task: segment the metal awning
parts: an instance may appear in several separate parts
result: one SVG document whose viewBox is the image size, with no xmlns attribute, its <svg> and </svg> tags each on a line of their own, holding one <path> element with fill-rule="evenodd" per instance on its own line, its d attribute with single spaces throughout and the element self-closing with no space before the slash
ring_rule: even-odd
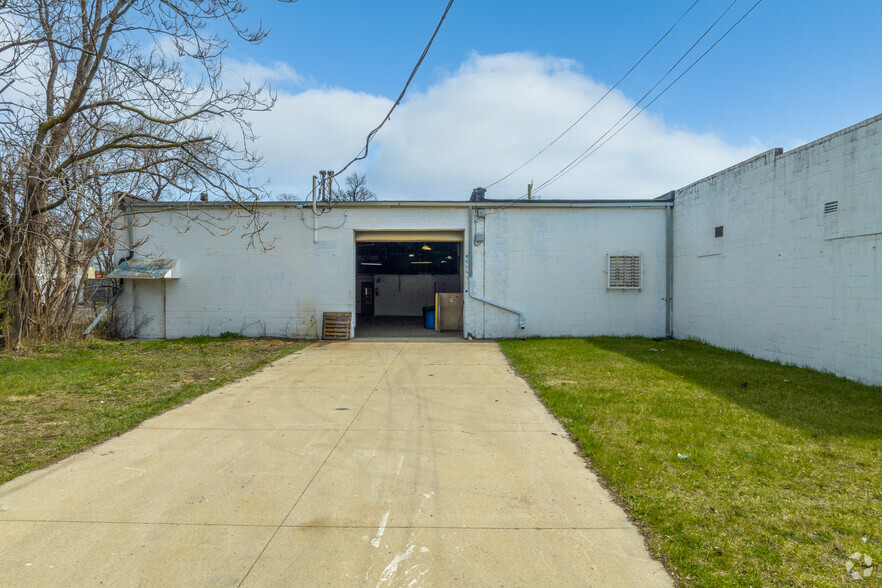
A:
<svg viewBox="0 0 882 588">
<path fill-rule="evenodd" d="M 459 242 L 463 241 L 464 231 L 460 230 L 377 230 L 373 231 L 370 230 L 366 231 L 355 231 L 355 242 Z"/>
<path fill-rule="evenodd" d="M 160 259 L 158 260 L 130 260 L 121 262 L 119 266 L 108 274 L 107 278 L 126 279 L 169 279 L 178 277 L 174 271 L 176 264 L 176 260 L 168 259 Z"/>
</svg>

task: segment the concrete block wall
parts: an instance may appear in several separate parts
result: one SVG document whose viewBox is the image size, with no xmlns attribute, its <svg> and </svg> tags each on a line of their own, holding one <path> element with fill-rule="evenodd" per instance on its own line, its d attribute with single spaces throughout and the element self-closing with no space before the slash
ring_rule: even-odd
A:
<svg viewBox="0 0 882 588">
<path fill-rule="evenodd" d="M 316 244 L 312 212 L 289 205 L 263 207 L 263 242 L 273 245 L 270 249 L 247 248 L 247 217 L 226 214 L 219 206 L 168 209 L 142 205 L 134 207 L 142 226 L 135 227 L 135 241 L 147 240 L 137 254 L 176 259 L 181 278 L 157 281 L 129 280 L 119 306 L 128 316 L 128 333 L 139 337 L 172 338 L 232 331 L 246 334 L 313 338 L 320 327 L 323 311 L 356 312 L 355 233 L 360 230 L 457 230 L 467 234 L 468 212 L 461 202 L 449 207 L 409 207 L 379 204 L 367 207 L 337 208 L 319 218 Z M 494 209 L 488 203 L 486 219 L 479 221 L 486 240 L 472 249 L 476 294 L 521 309 L 527 317 L 527 331 L 520 332 L 516 316 L 465 295 L 464 331 L 479 338 L 537 335 L 551 336 L 605 334 L 664 336 L 665 230 L 665 205 L 647 207 Z M 607 291 L 606 254 L 636 252 L 644 256 L 644 287 L 641 292 Z M 207 224 L 217 227 L 212 233 L 202 227 Z"/>
<path fill-rule="evenodd" d="M 816 368 L 871 383 L 882 384 L 882 257 L 878 254 L 882 240 L 882 115 L 788 152 L 773 150 L 676 191 L 674 211 L 673 318 L 675 337 L 700 339 L 718 346 L 741 350 L 757 357 Z M 825 203 L 838 201 L 838 212 L 825 214 Z M 723 225 L 723 236 L 716 239 L 714 229 Z"/>
<path fill-rule="evenodd" d="M 665 208 L 661 205 L 654 208 L 495 208 L 488 206 L 476 220 L 476 232 L 484 233 L 484 242 L 473 247 L 473 275 L 476 295 L 522 311 L 526 319 L 526 331 L 520 332 L 517 315 L 465 297 L 465 328 L 468 333 L 478 338 L 529 336 L 585 336 L 598 334 L 665 336 Z M 643 289 L 639 291 L 607 290 L 607 256 L 611 254 L 638 253 L 643 256 Z"/>
<path fill-rule="evenodd" d="M 139 226 L 134 229 L 136 243 L 145 240 L 137 255 L 177 259 L 181 279 L 159 281 L 127 280 L 126 289 L 118 304 L 126 316 L 127 334 L 147 338 L 175 338 L 198 335 L 217 335 L 225 331 L 238 332 L 251 336 L 272 336 L 314 338 L 321 328 L 322 312 L 350 312 L 356 315 L 355 238 L 356 230 L 383 230 L 403 228 L 431 230 L 463 229 L 466 221 L 464 209 L 437 209 L 428 214 L 420 209 L 335 209 L 317 218 L 310 211 L 287 205 L 262 207 L 262 220 L 267 223 L 261 237 L 271 248 L 247 247 L 249 230 L 247 215 L 226 212 L 220 207 L 163 208 L 135 206 Z"/>
</svg>

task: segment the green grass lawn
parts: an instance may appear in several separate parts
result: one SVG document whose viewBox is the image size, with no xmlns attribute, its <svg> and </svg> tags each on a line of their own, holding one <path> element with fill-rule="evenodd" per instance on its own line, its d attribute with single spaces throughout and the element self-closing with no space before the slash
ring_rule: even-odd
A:
<svg viewBox="0 0 882 588">
<path fill-rule="evenodd" d="M 235 379 L 283 356 L 305 347 L 309 343 L 267 339 L 245 340 L 232 337 L 218 338 L 201 337 L 174 341 L 110 342 L 105 341 L 44 347 L 27 356 L 0 355 L 0 483 L 61 458 L 126 430 L 152 416 Z"/>
<path fill-rule="evenodd" d="M 665 560 L 682 584 L 699 586 L 830 585 L 882 585 L 882 387 L 867 386 L 815 371 L 763 361 L 696 342 L 603 337 L 599 338 L 502 341 L 503 351 L 573 435 L 603 480 L 646 528 L 651 550 Z M 873 575 L 857 583 L 845 566 L 852 554 L 869 554 Z M 852 572 L 870 569 L 862 562 L 853 564 Z"/>
</svg>

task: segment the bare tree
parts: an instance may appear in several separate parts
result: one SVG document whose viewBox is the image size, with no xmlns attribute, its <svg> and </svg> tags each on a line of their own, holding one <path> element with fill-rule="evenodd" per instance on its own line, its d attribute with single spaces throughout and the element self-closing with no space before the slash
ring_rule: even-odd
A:
<svg viewBox="0 0 882 588">
<path fill-rule="evenodd" d="M 264 192 L 248 182 L 248 174 L 261 160 L 250 148 L 254 137 L 246 118 L 249 112 L 271 108 L 274 98 L 263 89 L 244 82 L 229 89 L 225 83 L 221 58 L 227 43 L 216 31 L 225 25 L 246 42 L 259 43 L 267 33 L 260 27 L 251 31 L 241 23 L 245 4 L 234 0 L 6 0 L 0 3 L 0 292 L 5 296 L 0 308 L 5 344 L 17 345 L 23 338 L 53 336 L 70 324 L 71 300 L 81 293 L 85 268 L 100 250 L 112 244 L 111 219 L 122 193 L 136 191 L 167 200 L 205 191 L 228 199 L 244 210 Z"/>
<path fill-rule="evenodd" d="M 345 186 L 337 188 L 332 191 L 332 198 L 336 201 L 370 201 L 377 200 L 377 195 L 366 187 L 366 174 L 359 175 L 354 171 L 345 177 L 344 182 Z"/>
</svg>

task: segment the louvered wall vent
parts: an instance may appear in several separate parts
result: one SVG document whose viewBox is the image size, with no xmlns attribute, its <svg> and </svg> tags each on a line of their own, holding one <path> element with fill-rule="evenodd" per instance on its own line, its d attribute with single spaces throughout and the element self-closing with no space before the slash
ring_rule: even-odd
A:
<svg viewBox="0 0 882 588">
<path fill-rule="evenodd" d="M 714 234 L 715 238 L 719 238 L 723 237 L 724 231 L 724 226 L 721 225 L 714 228 Z"/>
<path fill-rule="evenodd" d="M 824 208 L 824 214 L 830 214 L 838 212 L 839 206 L 838 201 L 833 201 L 825 203 Z"/>
<path fill-rule="evenodd" d="M 640 255 L 608 255 L 608 289 L 616 289 L 639 290 L 642 286 L 642 259 Z"/>
</svg>

